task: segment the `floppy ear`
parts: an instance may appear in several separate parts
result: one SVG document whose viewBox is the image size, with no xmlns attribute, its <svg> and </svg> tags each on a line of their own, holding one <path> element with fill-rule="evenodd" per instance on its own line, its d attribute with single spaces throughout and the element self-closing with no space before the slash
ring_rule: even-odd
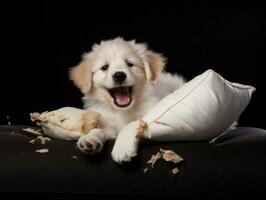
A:
<svg viewBox="0 0 266 200">
<path fill-rule="evenodd" d="M 72 80 L 76 86 L 80 89 L 82 93 L 87 94 L 90 92 L 92 85 L 92 73 L 90 68 L 91 67 L 87 65 L 89 64 L 83 61 L 77 66 L 71 68 L 69 72 L 70 81 L 71 80 Z"/>
<path fill-rule="evenodd" d="M 151 84 L 155 84 L 158 80 L 159 77 L 165 66 L 166 58 L 164 58 L 161 54 L 153 52 L 153 51 L 148 50 L 144 59 L 144 67 L 146 75 L 147 81 Z"/>
</svg>

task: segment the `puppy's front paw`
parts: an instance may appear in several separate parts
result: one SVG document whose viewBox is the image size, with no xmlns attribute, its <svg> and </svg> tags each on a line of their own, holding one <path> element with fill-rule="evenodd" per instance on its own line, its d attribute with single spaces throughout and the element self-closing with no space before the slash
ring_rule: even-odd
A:
<svg viewBox="0 0 266 200">
<path fill-rule="evenodd" d="M 116 142 L 116 144 L 115 144 L 111 154 L 114 161 L 121 164 L 121 163 L 126 162 L 132 161 L 130 160 L 137 155 L 137 150 L 138 142 L 134 141 L 129 142 L 125 142 L 119 141 L 120 142 Z"/>
<path fill-rule="evenodd" d="M 93 129 L 87 134 L 80 137 L 77 143 L 78 148 L 84 153 L 87 154 L 92 154 L 97 153 L 101 151 L 103 147 L 104 139 L 102 133 L 100 129 Z"/>
<path fill-rule="evenodd" d="M 135 126 L 129 125 L 122 129 L 119 134 L 117 139 L 116 140 L 111 154 L 114 161 L 118 163 L 128 162 L 132 160 L 131 159 L 137 155 L 138 145 L 139 141 L 136 137 L 134 133 L 135 131 Z"/>
</svg>

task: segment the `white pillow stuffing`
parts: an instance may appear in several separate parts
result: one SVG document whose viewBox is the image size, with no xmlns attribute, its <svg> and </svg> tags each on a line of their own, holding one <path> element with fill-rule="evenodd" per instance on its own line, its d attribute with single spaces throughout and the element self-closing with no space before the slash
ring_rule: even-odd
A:
<svg viewBox="0 0 266 200">
<path fill-rule="evenodd" d="M 185 84 L 174 92 L 164 98 L 148 113 L 144 116 L 142 120 L 147 123 L 148 127 L 145 131 L 145 135 L 149 138 L 155 140 L 167 141 L 172 140 L 211 140 L 224 132 L 236 121 L 247 106 L 255 89 L 254 87 L 226 81 L 221 75 L 210 69 Z"/>
</svg>

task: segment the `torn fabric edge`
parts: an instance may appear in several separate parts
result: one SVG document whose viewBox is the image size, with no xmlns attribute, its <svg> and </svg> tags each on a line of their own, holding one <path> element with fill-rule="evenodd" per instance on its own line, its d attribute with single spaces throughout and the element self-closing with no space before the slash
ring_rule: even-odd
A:
<svg viewBox="0 0 266 200">
<path fill-rule="evenodd" d="M 136 131 L 137 131 L 136 134 L 136 138 L 138 139 L 142 139 L 144 135 L 144 132 L 148 129 L 148 125 L 145 121 L 141 119 L 139 122 L 139 125 Z M 151 137 L 150 134 L 149 137 Z"/>
</svg>

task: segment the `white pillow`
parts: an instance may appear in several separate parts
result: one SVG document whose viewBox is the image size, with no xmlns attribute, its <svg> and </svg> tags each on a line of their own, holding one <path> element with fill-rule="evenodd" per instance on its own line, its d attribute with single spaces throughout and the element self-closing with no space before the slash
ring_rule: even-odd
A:
<svg viewBox="0 0 266 200">
<path fill-rule="evenodd" d="M 237 120 L 248 104 L 255 89 L 254 87 L 230 82 L 226 80 L 213 70 L 208 70 L 196 77 L 192 80 L 188 82 L 174 92 L 164 98 L 148 113 L 143 117 L 143 121 L 147 123 L 148 127 L 145 132 L 145 135 L 148 134 L 148 138 L 155 140 L 206 140 L 210 140 L 227 130 L 227 128 Z"/>
</svg>

